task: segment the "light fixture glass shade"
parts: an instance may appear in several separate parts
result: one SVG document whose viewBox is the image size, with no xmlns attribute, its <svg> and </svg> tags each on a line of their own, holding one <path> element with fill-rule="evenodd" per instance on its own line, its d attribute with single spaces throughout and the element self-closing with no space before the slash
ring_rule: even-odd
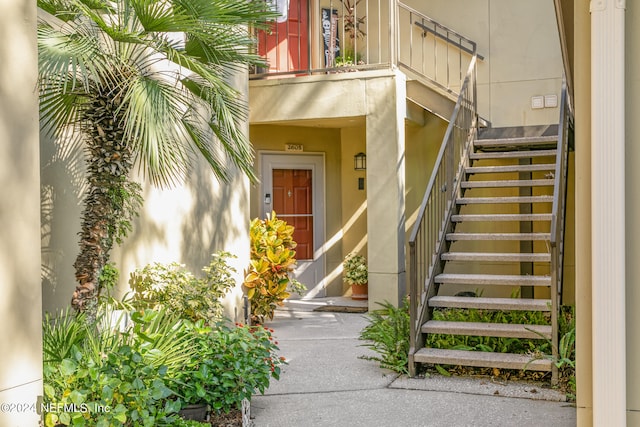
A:
<svg viewBox="0 0 640 427">
<path fill-rule="evenodd" d="M 366 154 L 362 152 L 360 152 L 354 156 L 354 170 L 366 170 Z"/>
</svg>

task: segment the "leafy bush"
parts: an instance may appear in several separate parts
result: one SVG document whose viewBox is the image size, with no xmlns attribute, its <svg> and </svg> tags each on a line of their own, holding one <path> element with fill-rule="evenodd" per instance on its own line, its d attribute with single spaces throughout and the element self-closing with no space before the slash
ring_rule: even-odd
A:
<svg viewBox="0 0 640 427">
<path fill-rule="evenodd" d="M 375 351 L 380 356 L 362 356 L 361 358 L 379 362 L 380 367 L 390 369 L 399 373 L 408 373 L 408 361 L 410 324 L 409 313 L 409 300 L 405 298 L 401 307 L 396 307 L 388 302 L 378 304 L 382 306 L 382 310 L 372 312 L 367 317 L 369 324 L 360 332 L 360 339 L 369 341 L 365 346 Z"/>
<path fill-rule="evenodd" d="M 275 352 L 278 348 L 269 330 L 259 326 L 249 326 L 238 324 L 233 328 L 221 323 L 213 327 L 207 327 L 200 321 L 190 327 L 195 339 L 191 359 L 172 381 L 172 386 L 184 404 L 206 403 L 216 412 L 228 412 L 232 409 L 240 409 L 243 398 L 249 400 L 255 392 L 264 393 L 272 378 L 279 379 L 284 358 L 278 358 Z"/>
<path fill-rule="evenodd" d="M 205 274 L 204 278 L 197 278 L 181 264 L 175 263 L 164 264 L 156 263 L 147 266 L 132 273 L 129 282 L 132 292 L 129 301 L 133 307 L 140 309 L 165 307 L 181 317 L 195 321 L 202 320 L 214 322 L 221 319 L 223 314 L 223 308 L 221 300 L 227 292 L 235 286 L 233 275 L 236 271 L 233 267 L 229 266 L 227 260 L 234 256 L 227 252 L 222 251 L 212 255 L 212 261 L 202 269 Z"/>
<path fill-rule="evenodd" d="M 175 394 L 168 386 L 169 373 L 178 371 L 191 357 L 192 336 L 184 331 L 181 320 L 175 318 L 166 311 L 148 311 L 131 313 L 132 326 L 124 331 L 104 326 L 110 324 L 105 313 L 98 313 L 98 322 L 89 325 L 81 316 L 71 317 L 62 312 L 56 320 L 47 319 L 43 326 L 45 359 L 44 368 L 44 420 L 47 427 L 62 425 L 85 426 L 153 426 L 172 425 L 178 417 L 180 402 L 170 398 Z"/>
<path fill-rule="evenodd" d="M 288 290 L 293 282 L 293 290 L 299 293 L 306 289 L 300 283 L 289 277 L 293 271 L 296 260 L 294 250 L 296 243 L 293 239 L 294 227 L 277 218 L 273 211 L 264 221 L 257 218 L 252 221 L 250 226 L 251 254 L 250 265 L 245 275 L 244 286 L 248 297 L 251 302 L 252 314 L 257 322 L 261 323 L 267 318 L 272 319 L 277 306 L 282 305 L 284 300 L 290 296 Z"/>
<path fill-rule="evenodd" d="M 350 285 L 356 284 L 361 285 L 368 284 L 368 270 L 365 257 L 350 252 L 345 258 L 343 262 L 343 281 Z"/>
</svg>

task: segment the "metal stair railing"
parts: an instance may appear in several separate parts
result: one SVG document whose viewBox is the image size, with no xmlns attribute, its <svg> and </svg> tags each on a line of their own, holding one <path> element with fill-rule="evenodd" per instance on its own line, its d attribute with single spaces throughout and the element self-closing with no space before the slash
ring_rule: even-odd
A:
<svg viewBox="0 0 640 427">
<path fill-rule="evenodd" d="M 466 71 L 471 61 L 484 60 L 483 56 L 477 53 L 476 43 L 453 30 L 435 21 L 429 17 L 401 2 L 397 2 L 396 44 L 397 43 L 395 63 L 411 77 L 415 78 L 424 84 L 435 87 L 449 94 L 458 94 L 466 76 Z"/>
<path fill-rule="evenodd" d="M 550 230 L 551 274 L 552 283 L 551 288 L 551 294 L 552 308 L 551 312 L 552 328 L 552 348 L 554 360 L 558 358 L 558 320 L 559 308 L 562 298 L 563 269 L 564 255 L 564 243 L 566 208 L 569 140 L 573 120 L 570 100 L 567 88 L 566 79 L 563 79 L 560 108 L 559 129 L 555 170 L 554 175 L 554 189 L 552 209 L 552 216 Z M 557 369 L 554 364 L 552 376 L 552 383 L 557 383 Z"/>
<path fill-rule="evenodd" d="M 459 193 L 465 166 L 469 164 L 469 155 L 477 131 L 476 58 L 475 53 L 471 60 L 446 132 L 409 241 L 410 297 L 410 333 L 409 374 L 414 377 L 416 370 L 416 365 L 413 359 L 415 352 L 424 346 L 424 339 L 420 331 L 421 325 L 428 320 L 428 298 L 434 295 L 436 291 L 434 279 L 442 267 L 440 258 L 445 249 L 447 228 L 452 224 L 450 220 L 455 208 L 455 200 Z"/>
</svg>

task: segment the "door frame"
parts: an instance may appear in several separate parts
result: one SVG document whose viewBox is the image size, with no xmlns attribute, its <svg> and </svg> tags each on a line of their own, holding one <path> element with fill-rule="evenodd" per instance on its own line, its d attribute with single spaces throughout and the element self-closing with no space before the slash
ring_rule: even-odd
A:
<svg viewBox="0 0 640 427">
<path fill-rule="evenodd" d="M 325 171 L 325 153 L 311 152 L 293 153 L 278 151 L 258 151 L 260 182 L 258 196 L 258 202 L 260 217 L 264 218 L 271 213 L 273 204 L 264 202 L 268 192 L 273 198 L 272 189 L 272 169 L 306 169 L 312 171 L 312 187 L 313 241 L 313 260 L 303 260 L 297 261 L 297 266 L 293 276 L 300 277 L 309 268 L 316 269 L 316 283 L 306 283 L 308 290 L 304 298 L 324 297 L 326 293 L 326 259 L 324 248 L 326 240 L 326 197 L 325 186 L 326 182 Z"/>
</svg>

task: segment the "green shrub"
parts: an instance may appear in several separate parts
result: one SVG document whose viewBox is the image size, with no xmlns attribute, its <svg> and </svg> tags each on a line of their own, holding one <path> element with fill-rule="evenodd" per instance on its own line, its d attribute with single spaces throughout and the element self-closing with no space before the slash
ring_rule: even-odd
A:
<svg viewBox="0 0 640 427">
<path fill-rule="evenodd" d="M 198 278 L 186 269 L 184 265 L 176 263 L 163 264 L 155 263 L 147 266 L 132 273 L 129 282 L 132 292 L 129 297 L 128 302 L 134 307 L 140 309 L 165 307 L 181 317 L 194 321 L 203 320 L 207 322 L 214 322 L 221 319 L 223 314 L 223 308 L 221 300 L 227 292 L 236 285 L 232 274 L 237 271 L 228 264 L 227 260 L 234 256 L 227 252 L 222 251 L 212 255 L 211 263 L 203 268 L 204 277 Z"/>
<path fill-rule="evenodd" d="M 371 341 L 364 345 L 379 354 L 379 356 L 362 356 L 361 358 L 379 362 L 380 367 L 389 369 L 399 373 L 408 373 L 409 331 L 410 324 L 409 313 L 409 303 L 406 297 L 401 306 L 397 308 L 388 302 L 378 304 L 382 306 L 382 310 L 373 312 L 366 316 L 369 323 L 360 333 L 360 340 Z"/>
<path fill-rule="evenodd" d="M 63 312 L 54 320 L 46 319 L 43 332 L 45 337 L 43 342 L 46 359 L 44 365 L 44 420 L 47 427 L 62 425 L 85 426 L 154 426 L 173 425 L 181 404 L 173 398 L 174 393 L 168 386 L 170 373 L 178 371 L 191 358 L 192 336 L 184 331 L 181 321 L 164 311 L 147 311 L 142 313 L 136 312 L 131 313 L 132 326 L 123 332 L 106 326 L 110 323 L 106 314 L 98 314 L 97 322 L 92 325 L 87 324 L 82 317 L 72 317 Z"/>
<path fill-rule="evenodd" d="M 263 393 L 269 385 L 271 378 L 279 379 L 284 360 L 275 353 L 278 348 L 269 330 L 259 326 L 248 326 L 237 323 L 235 327 L 229 327 L 224 322 L 210 328 L 198 322 L 190 327 L 195 339 L 191 359 L 172 381 L 172 387 L 185 405 L 189 404 L 206 403 L 216 412 L 228 412 L 233 408 L 239 409 L 243 399 L 250 400 L 252 395 L 257 392 Z"/>
</svg>

